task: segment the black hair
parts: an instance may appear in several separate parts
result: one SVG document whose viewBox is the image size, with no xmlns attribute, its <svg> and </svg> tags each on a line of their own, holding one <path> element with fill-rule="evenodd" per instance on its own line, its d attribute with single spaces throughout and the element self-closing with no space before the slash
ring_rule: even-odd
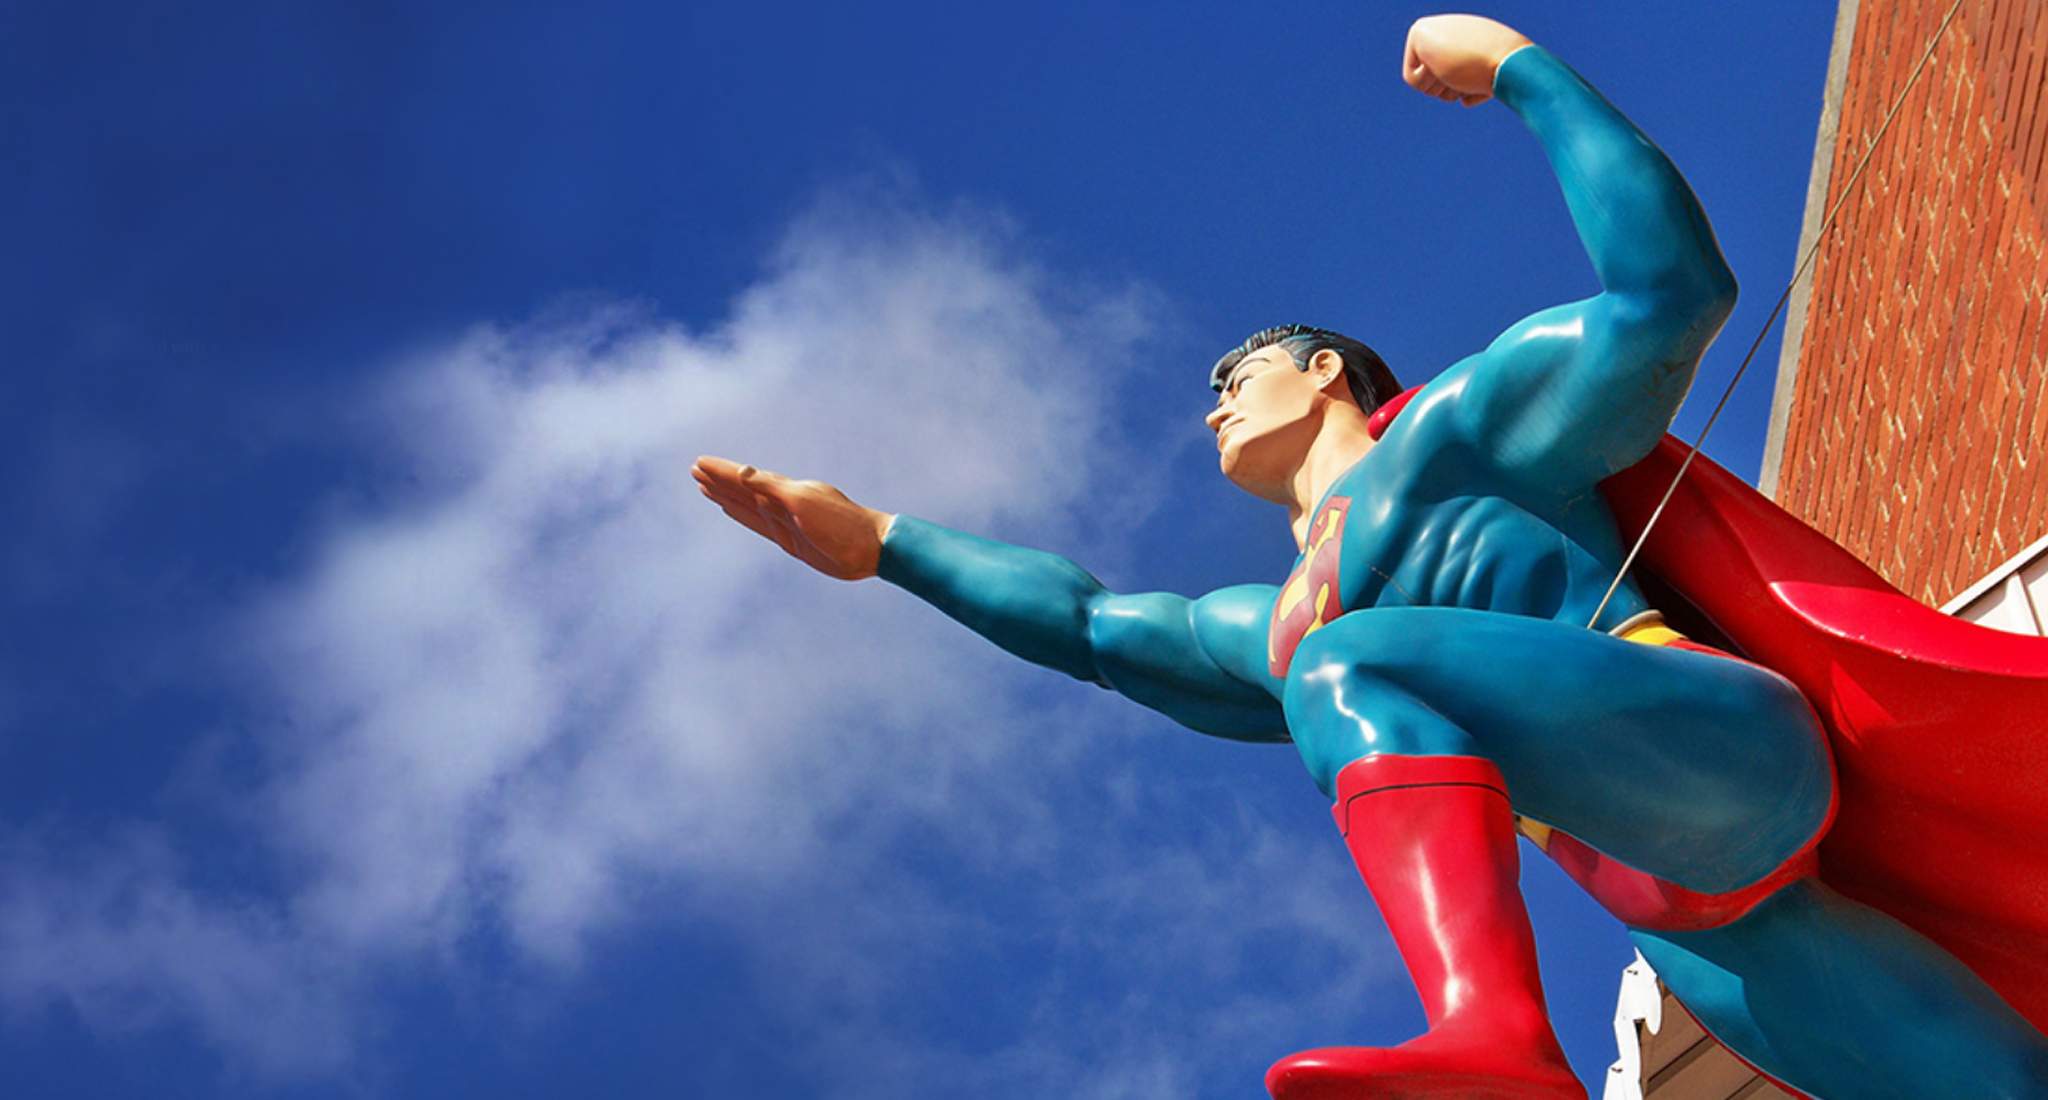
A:
<svg viewBox="0 0 2048 1100">
<path fill-rule="evenodd" d="M 1376 352 L 1363 343 L 1332 331 L 1311 326 L 1294 324 L 1276 326 L 1260 330 L 1220 358 L 1212 369 L 1209 383 L 1214 391 L 1223 392 L 1232 372 L 1247 355 L 1266 347 L 1278 345 L 1289 355 L 1298 370 L 1307 371 L 1310 358 L 1317 352 L 1326 349 L 1337 351 L 1343 363 L 1344 374 L 1352 396 L 1361 410 L 1368 414 L 1403 391 L 1391 370 Z"/>
</svg>

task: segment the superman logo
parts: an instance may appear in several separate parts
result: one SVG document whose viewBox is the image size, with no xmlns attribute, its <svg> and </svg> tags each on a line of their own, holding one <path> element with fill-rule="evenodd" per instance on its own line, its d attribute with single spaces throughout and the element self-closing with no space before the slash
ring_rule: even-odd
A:
<svg viewBox="0 0 2048 1100">
<path fill-rule="evenodd" d="M 1268 633 L 1269 672 L 1276 677 L 1284 677 L 1297 647 L 1307 635 L 1342 614 L 1339 580 L 1343 525 L 1350 505 L 1349 497 L 1331 497 L 1319 509 L 1310 526 L 1304 551 L 1275 601 Z"/>
</svg>

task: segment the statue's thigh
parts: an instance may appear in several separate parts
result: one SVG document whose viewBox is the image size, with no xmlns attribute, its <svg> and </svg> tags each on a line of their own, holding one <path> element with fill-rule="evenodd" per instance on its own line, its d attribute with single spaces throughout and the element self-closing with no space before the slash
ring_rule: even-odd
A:
<svg viewBox="0 0 2048 1100">
<path fill-rule="evenodd" d="M 1798 689 L 1774 673 L 1732 658 L 1632 643 L 1567 624 L 1464 609 L 1399 608 L 1356 611 L 1311 634 L 1294 656 L 1286 696 L 1290 728 L 1326 744 L 1346 744 L 1346 730 L 1419 728 L 1433 721 L 1459 732 L 1471 749 L 1501 766 L 1519 812 L 1566 831 L 1629 864 L 1696 890 L 1716 892 L 1737 888 L 1769 873 L 1807 842 L 1823 823 L 1832 799 L 1832 770 L 1824 737 Z M 1353 734 L 1347 744 L 1363 748 L 1371 739 Z"/>
</svg>

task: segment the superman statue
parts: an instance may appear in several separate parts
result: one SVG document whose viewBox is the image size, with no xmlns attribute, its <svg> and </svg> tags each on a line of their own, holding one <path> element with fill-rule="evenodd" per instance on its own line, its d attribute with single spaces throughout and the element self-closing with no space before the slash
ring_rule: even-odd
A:
<svg viewBox="0 0 2048 1100">
<path fill-rule="evenodd" d="M 1496 98 L 1523 120 L 1547 154 L 1604 291 L 1533 315 L 1407 394 L 1366 345 L 1323 329 L 1286 325 L 1257 333 L 1214 365 L 1214 429 L 1223 473 L 1240 488 L 1286 508 L 1301 554 L 1283 585 L 1239 585 L 1200 596 L 1111 594 L 1070 561 L 859 506 L 833 488 L 707 457 L 693 471 L 704 492 L 733 518 L 832 577 L 888 579 L 1016 655 L 1117 691 L 1202 733 L 1294 745 L 1319 788 L 1421 994 L 1429 1030 L 1393 1048 L 1329 1047 L 1285 1057 L 1266 1076 L 1275 1097 L 1583 1097 L 1548 1021 L 1517 875 L 1517 833 L 1528 835 L 1623 922 L 1652 964 L 1715 1036 L 1766 1073 L 1818 1097 L 2048 1096 L 2047 1013 L 2035 989 L 2048 874 L 2027 883 L 2035 900 L 2007 905 L 1995 886 L 1910 878 L 1927 846 L 1986 831 L 1972 806 L 1894 838 L 1878 787 L 1951 782 L 1942 772 L 1913 777 L 1895 708 L 1839 686 L 1832 663 L 1795 682 L 1726 625 L 1790 590 L 1761 572 L 1721 616 L 1673 576 L 1656 602 L 1631 578 L 1593 619 L 1625 553 L 1621 523 L 1641 524 L 1641 501 L 1673 463 L 1663 441 L 1700 358 L 1731 310 L 1737 288 L 1692 192 L 1665 156 L 1562 61 L 1509 28 L 1475 16 L 1436 16 L 1414 24 L 1402 64 L 1411 87 L 1466 106 Z M 1702 522 L 1752 504 L 1708 467 L 1703 489 L 1677 503 Z M 1830 606 L 1746 627 L 1782 639 L 1825 635 Z M 1989 821 L 2039 820 L 2040 795 L 2023 793 Z M 1650 564 L 1684 558 L 1688 520 L 1679 517 Z M 1776 560 L 1737 532 L 1718 554 Z M 1859 848 L 1830 851 L 1830 829 L 1854 826 Z M 1978 770 L 2031 762 L 2038 751 L 2017 755 L 1965 763 Z M 1960 908 L 1943 906 L 1944 891 L 1975 891 Z M 1787 663 L 1827 648 L 1782 646 Z"/>
</svg>

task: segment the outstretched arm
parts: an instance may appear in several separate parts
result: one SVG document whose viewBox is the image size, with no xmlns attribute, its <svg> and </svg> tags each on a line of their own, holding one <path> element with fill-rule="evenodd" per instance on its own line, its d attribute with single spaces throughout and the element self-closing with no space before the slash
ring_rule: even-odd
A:
<svg viewBox="0 0 2048 1100">
<path fill-rule="evenodd" d="M 1493 95 L 1521 116 L 1545 150 L 1604 291 L 1596 297 L 1543 311 L 1515 325 L 1480 354 L 1456 366 L 1444 382 L 1464 387 L 1457 403 L 1463 432 L 1499 466 L 1529 482 L 1575 493 L 1641 459 L 1670 426 L 1702 354 L 1733 307 L 1736 287 L 1704 214 L 1677 169 L 1641 132 L 1562 61 L 1497 23 L 1468 15 L 1421 20 L 1411 33 L 1405 76 L 1422 90 L 1471 103 Z"/>
<path fill-rule="evenodd" d="M 856 504 L 835 488 L 706 457 L 692 467 L 702 492 L 730 516 L 821 572 L 848 581 L 875 575 L 905 588 L 1013 654 L 1117 691 L 1203 733 L 1245 740 L 1285 740 L 1284 720 L 1277 703 L 1254 679 L 1272 589 L 1260 586 L 1225 589 L 1196 600 L 1165 593 L 1122 595 L 1109 594 L 1091 575 L 1063 557 L 964 534 L 908 516 L 891 516 Z"/>
</svg>

